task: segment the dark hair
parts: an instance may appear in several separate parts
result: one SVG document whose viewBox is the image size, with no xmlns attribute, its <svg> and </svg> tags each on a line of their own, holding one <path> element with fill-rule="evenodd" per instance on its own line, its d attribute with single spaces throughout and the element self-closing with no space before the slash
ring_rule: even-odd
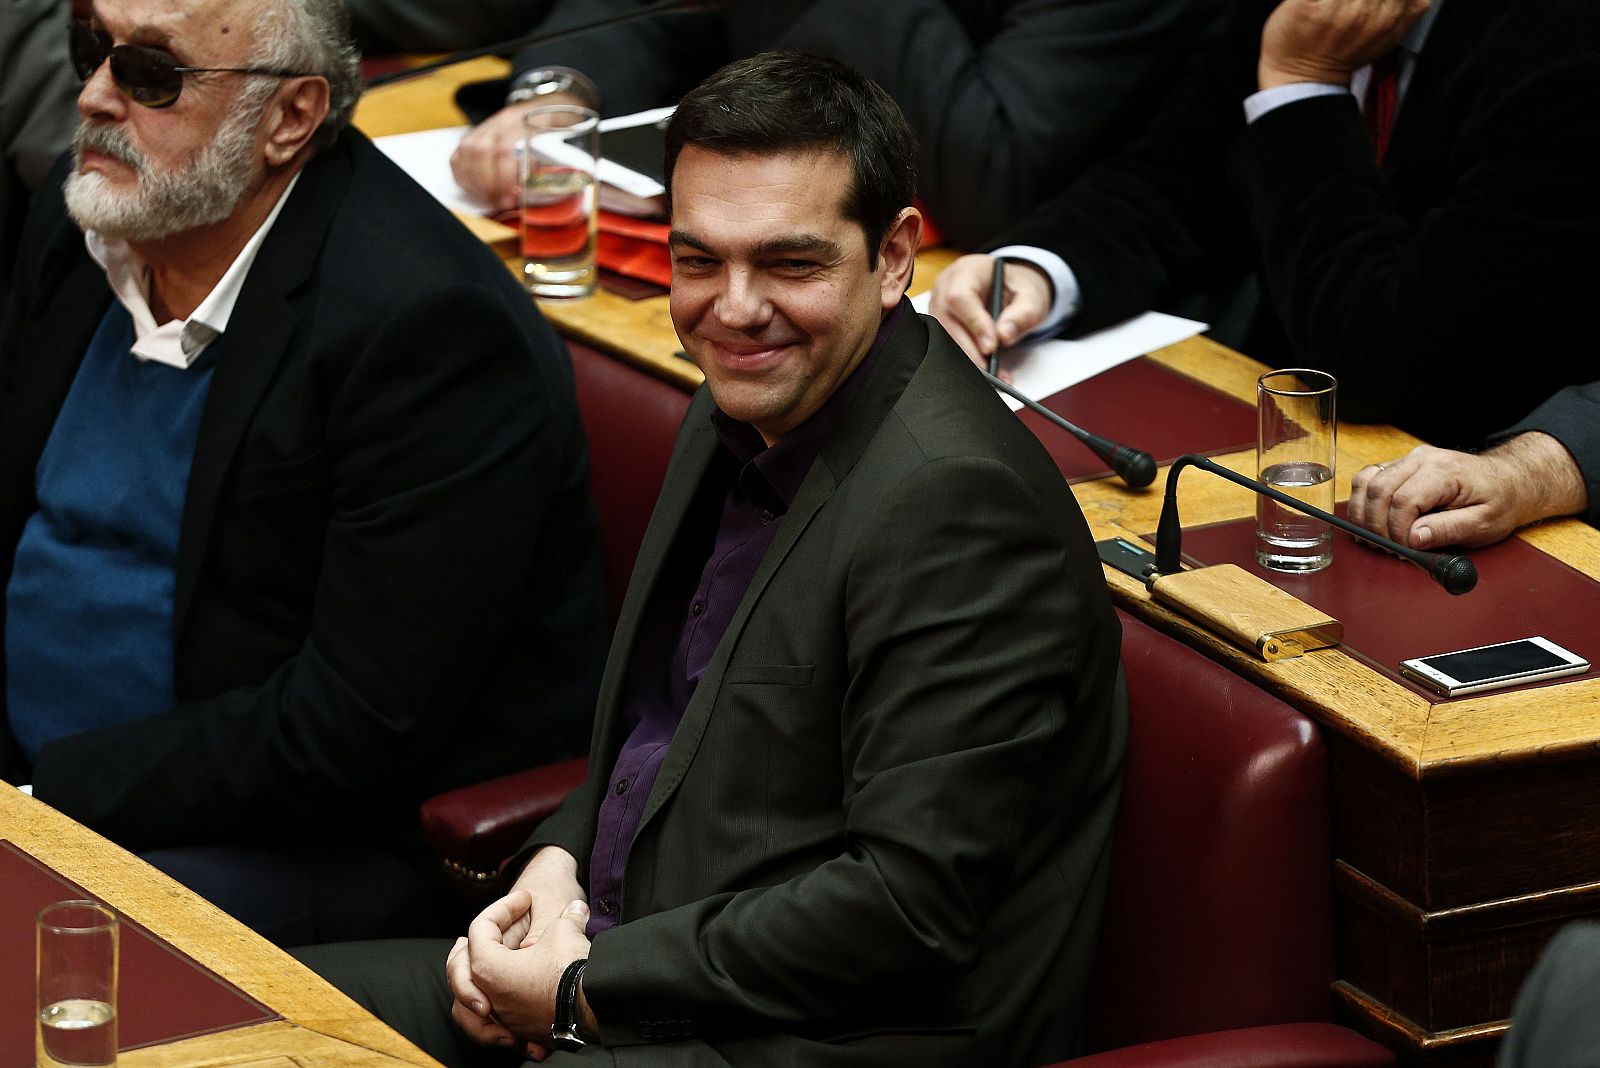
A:
<svg viewBox="0 0 1600 1068">
<path fill-rule="evenodd" d="M 727 155 L 782 153 L 813 146 L 835 150 L 851 162 L 852 179 L 843 201 L 843 217 L 860 224 L 865 235 L 869 268 L 876 271 L 879 246 L 900 211 L 912 203 L 915 186 L 915 140 L 898 105 L 880 86 L 853 68 L 832 59 L 776 50 L 733 62 L 710 76 L 682 99 L 666 130 L 664 174 L 669 197 L 675 164 L 681 151 L 690 145 Z"/>
</svg>

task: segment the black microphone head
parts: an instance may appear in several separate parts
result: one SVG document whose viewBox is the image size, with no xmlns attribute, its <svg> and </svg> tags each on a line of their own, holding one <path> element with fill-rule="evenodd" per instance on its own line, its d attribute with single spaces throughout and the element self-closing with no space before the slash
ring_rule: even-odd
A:
<svg viewBox="0 0 1600 1068">
<path fill-rule="evenodd" d="M 1472 561 L 1464 557 L 1456 555 L 1439 555 L 1429 568 L 1429 572 L 1449 594 L 1458 595 L 1468 592 L 1474 588 L 1478 580 L 1478 573 Z"/>
<path fill-rule="evenodd" d="M 1114 453 L 1112 464 L 1114 470 L 1129 487 L 1140 488 L 1149 485 L 1154 481 L 1157 473 L 1157 465 L 1149 453 L 1127 446 L 1118 446 Z"/>
</svg>

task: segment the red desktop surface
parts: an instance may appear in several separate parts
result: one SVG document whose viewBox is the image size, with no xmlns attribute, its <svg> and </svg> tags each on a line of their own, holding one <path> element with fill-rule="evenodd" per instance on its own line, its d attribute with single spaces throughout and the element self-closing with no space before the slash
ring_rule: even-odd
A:
<svg viewBox="0 0 1600 1068">
<path fill-rule="evenodd" d="M 1184 453 L 1218 454 L 1254 449 L 1257 433 L 1255 408 L 1143 356 L 1108 370 L 1043 400 L 1042 405 L 1077 425 L 1112 441 L 1148 452 L 1163 466 Z M 1087 481 L 1112 474 L 1102 461 L 1083 444 L 1036 413 L 1025 410 L 1018 415 L 1046 447 L 1068 482 Z"/>
<path fill-rule="evenodd" d="M 278 1019 L 278 1015 L 139 925 L 123 918 L 120 940 L 119 1041 L 122 1051 Z M 9 842 L 0 839 L 0 1068 L 30 1068 L 34 1065 L 35 965 L 35 916 L 47 904 L 68 899 L 97 899 Z"/>
<path fill-rule="evenodd" d="M 1537 635 L 1545 637 L 1593 663 L 1600 661 L 1600 583 L 1518 538 L 1464 553 L 1479 569 L 1477 588 L 1460 596 L 1449 595 L 1416 565 L 1358 543 L 1353 537 L 1335 530 L 1333 564 L 1323 571 L 1299 575 L 1270 571 L 1255 563 L 1254 518 L 1184 529 L 1182 544 L 1185 561 L 1192 565 L 1234 563 L 1344 623 L 1344 651 L 1436 703 L 1444 699 L 1399 675 L 1400 661 Z M 1506 689 L 1524 689 L 1576 681 L 1593 675 L 1594 668 L 1583 674 Z M 1205 478 L 1205 473 L 1190 473 L 1189 478 Z"/>
</svg>

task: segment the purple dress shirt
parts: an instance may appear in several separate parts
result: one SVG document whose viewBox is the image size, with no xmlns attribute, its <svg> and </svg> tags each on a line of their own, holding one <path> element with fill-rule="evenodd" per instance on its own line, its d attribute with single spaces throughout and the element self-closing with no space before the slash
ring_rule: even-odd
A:
<svg viewBox="0 0 1600 1068">
<path fill-rule="evenodd" d="M 886 337 L 906 307 L 904 301 L 886 316 L 866 357 L 809 420 L 767 447 L 756 429 L 714 410 L 711 419 L 723 446 L 712 463 L 669 554 L 659 582 L 646 605 L 629 672 L 622 720 L 630 731 L 613 768 L 599 810 L 589 869 L 590 918 L 586 929 L 590 939 L 620 922 L 626 859 L 652 787 L 684 711 L 811 466 L 865 382 Z"/>
</svg>

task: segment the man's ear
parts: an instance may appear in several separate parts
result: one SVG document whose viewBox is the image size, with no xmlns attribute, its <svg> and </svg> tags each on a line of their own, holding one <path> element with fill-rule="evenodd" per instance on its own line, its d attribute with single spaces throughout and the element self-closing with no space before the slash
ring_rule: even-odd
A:
<svg viewBox="0 0 1600 1068">
<path fill-rule="evenodd" d="M 916 255 L 922 239 L 923 218 L 915 207 L 907 207 L 900 212 L 884 237 L 879 252 L 880 296 L 882 308 L 886 311 L 896 306 L 911 283 Z"/>
<path fill-rule="evenodd" d="M 328 82 L 317 75 L 290 79 L 269 104 L 264 120 L 266 135 L 265 156 L 268 166 L 282 166 L 293 160 L 314 136 L 328 113 L 330 94 Z"/>
</svg>

